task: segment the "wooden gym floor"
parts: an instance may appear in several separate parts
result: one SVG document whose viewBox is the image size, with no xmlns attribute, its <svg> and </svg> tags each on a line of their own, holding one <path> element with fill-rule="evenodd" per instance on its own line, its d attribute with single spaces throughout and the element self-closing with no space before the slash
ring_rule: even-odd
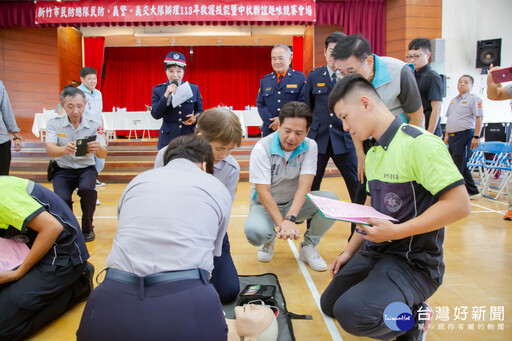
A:
<svg viewBox="0 0 512 341">
<path fill-rule="evenodd" d="M 433 324 L 428 334 L 427 340 L 512 340 L 512 223 L 502 220 L 508 203 L 481 198 L 472 202 L 472 212 L 469 217 L 447 227 L 444 246 L 446 269 L 443 286 L 427 301 L 435 312 Z M 342 330 L 336 321 L 322 315 L 317 305 L 319 297 L 331 280 L 328 272 L 315 272 L 296 259 L 300 241 L 288 242 L 280 240 L 276 242 L 274 259 L 269 263 L 259 263 L 256 259 L 257 248 L 248 243 L 243 232 L 243 224 L 249 209 L 249 198 L 250 182 L 240 182 L 232 210 L 228 230 L 234 262 L 240 274 L 275 273 L 279 278 L 287 303 L 288 310 L 295 313 L 312 315 L 314 320 L 292 320 L 297 340 L 369 340 L 365 338 L 353 337 Z M 93 263 L 98 274 L 104 267 L 117 229 L 117 204 L 126 184 L 108 184 L 97 189 L 102 205 L 98 206 L 95 215 L 96 240 L 87 244 L 91 257 L 89 261 Z M 29 340 L 43 341 L 74 340 L 85 302 L 76 306 L 61 317 L 48 325 Z M 328 264 L 345 248 L 350 228 L 348 223 L 337 222 L 318 245 L 320 253 Z M 343 180 L 338 177 L 324 179 L 321 189 L 335 192 L 341 200 L 349 200 Z M 80 209 L 75 199 L 75 215 L 80 216 Z M 300 232 L 305 233 L 305 224 L 300 224 Z M 467 307 L 465 321 L 462 307 Z"/>
</svg>

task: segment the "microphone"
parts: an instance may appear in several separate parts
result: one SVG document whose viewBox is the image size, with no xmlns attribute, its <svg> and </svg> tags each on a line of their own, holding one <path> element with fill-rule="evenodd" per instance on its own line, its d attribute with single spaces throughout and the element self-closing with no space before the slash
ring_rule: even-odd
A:
<svg viewBox="0 0 512 341">
<path fill-rule="evenodd" d="M 166 106 L 169 107 L 171 103 L 172 99 L 171 93 L 170 95 L 169 93 L 169 97 L 168 97 Z M 176 86 L 180 86 L 179 85 L 177 80 L 173 80 L 171 83 L 171 84 L 175 84 Z"/>
</svg>

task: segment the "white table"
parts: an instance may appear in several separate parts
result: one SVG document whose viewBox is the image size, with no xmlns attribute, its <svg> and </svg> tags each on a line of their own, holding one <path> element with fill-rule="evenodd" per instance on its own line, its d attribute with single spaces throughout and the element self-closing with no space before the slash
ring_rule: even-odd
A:
<svg viewBox="0 0 512 341">
<path fill-rule="evenodd" d="M 47 121 L 55 117 L 59 116 L 60 115 L 54 112 L 49 112 L 47 113 L 36 113 L 34 116 L 34 120 L 33 124 L 32 129 L 33 134 L 37 137 L 41 137 L 40 138 L 43 142 L 46 131 Z"/>
<path fill-rule="evenodd" d="M 149 138 L 149 130 L 160 130 L 162 119 L 155 120 L 148 111 L 140 111 L 138 112 L 102 112 L 106 136 L 115 139 L 115 132 L 118 130 L 125 130 L 129 131 L 129 139 L 131 139 L 132 133 L 137 137 L 137 130 L 143 130 L 142 137 L 143 139 L 147 132 Z M 53 112 L 51 113 L 35 113 L 32 129 L 33 134 L 37 137 L 40 137 L 43 142 L 46 130 L 47 121 L 59 115 Z"/>
<path fill-rule="evenodd" d="M 131 139 L 132 131 L 137 139 L 137 130 L 143 130 L 142 137 L 143 139 L 147 131 L 149 138 L 149 130 L 159 130 L 162 123 L 162 119 L 155 120 L 149 111 L 138 111 L 136 112 L 104 112 L 102 113 L 104 124 L 104 128 L 108 137 L 115 139 L 117 129 L 118 130 L 129 130 L 129 139 Z"/>
<path fill-rule="evenodd" d="M 254 108 L 254 109 L 246 111 L 247 110 L 233 110 L 233 112 L 237 115 L 239 119 L 241 124 L 244 137 L 248 138 L 247 127 L 254 126 L 260 127 L 263 123 L 256 108 Z"/>
</svg>

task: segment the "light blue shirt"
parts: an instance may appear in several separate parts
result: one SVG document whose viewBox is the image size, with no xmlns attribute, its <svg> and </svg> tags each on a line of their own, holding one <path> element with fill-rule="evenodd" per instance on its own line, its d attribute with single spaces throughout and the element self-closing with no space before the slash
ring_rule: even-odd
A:
<svg viewBox="0 0 512 341">
<path fill-rule="evenodd" d="M 229 155 L 229 156 L 214 165 L 214 176 L 218 179 L 225 185 L 232 197 L 233 202 L 236 195 L 236 191 L 239 179 L 240 171 L 240 167 L 237 161 L 233 156 Z M 155 159 L 154 168 L 163 167 L 164 163 L 163 157 L 167 148 L 167 146 L 161 149 L 160 149 Z"/>
<path fill-rule="evenodd" d="M 133 273 L 139 276 L 145 276 L 159 272 L 184 270 L 198 268 L 211 272 L 213 268 L 213 256 L 221 256 L 223 238 L 226 232 L 231 210 L 231 197 L 225 186 L 213 176 L 201 170 L 197 165 L 186 159 L 174 159 L 165 166 L 146 171 L 140 174 L 128 184 L 119 202 L 118 211 L 118 225 L 111 252 L 106 263 L 108 267 Z"/>
<path fill-rule="evenodd" d="M 8 132 L 12 133 L 19 132 L 20 130 L 17 125 L 15 119 L 14 114 L 12 110 L 7 92 L 4 86 L 2 81 L 0 81 L 0 143 L 4 143 L 10 140 L 9 139 Z"/>
<path fill-rule="evenodd" d="M 85 109 L 83 116 L 93 120 L 98 123 L 102 124 L 102 112 L 103 108 L 102 95 L 100 91 L 96 89 L 93 89 L 93 92 L 89 91 L 86 86 L 82 83 L 78 88 L 82 90 L 85 94 L 87 103 Z"/>
</svg>

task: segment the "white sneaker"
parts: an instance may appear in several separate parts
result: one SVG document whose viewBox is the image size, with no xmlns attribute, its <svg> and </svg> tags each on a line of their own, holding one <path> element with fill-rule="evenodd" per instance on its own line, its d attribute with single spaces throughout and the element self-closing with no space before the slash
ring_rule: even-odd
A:
<svg viewBox="0 0 512 341">
<path fill-rule="evenodd" d="M 320 255 L 315 245 L 310 244 L 306 245 L 303 243 L 301 243 L 299 254 L 299 260 L 309 264 L 310 268 L 316 271 L 323 271 L 327 270 L 327 265 Z"/>
<path fill-rule="evenodd" d="M 101 182 L 98 180 L 96 180 L 96 185 L 97 187 L 101 187 L 105 186 L 105 183 Z"/>
<path fill-rule="evenodd" d="M 257 256 L 257 260 L 261 262 L 269 262 L 273 259 L 275 241 L 276 237 L 274 235 L 274 238 L 268 242 L 265 243 L 259 247 Z"/>
<path fill-rule="evenodd" d="M 97 199 L 96 204 L 97 206 L 101 205 L 101 201 L 100 203 L 99 199 Z"/>
</svg>

